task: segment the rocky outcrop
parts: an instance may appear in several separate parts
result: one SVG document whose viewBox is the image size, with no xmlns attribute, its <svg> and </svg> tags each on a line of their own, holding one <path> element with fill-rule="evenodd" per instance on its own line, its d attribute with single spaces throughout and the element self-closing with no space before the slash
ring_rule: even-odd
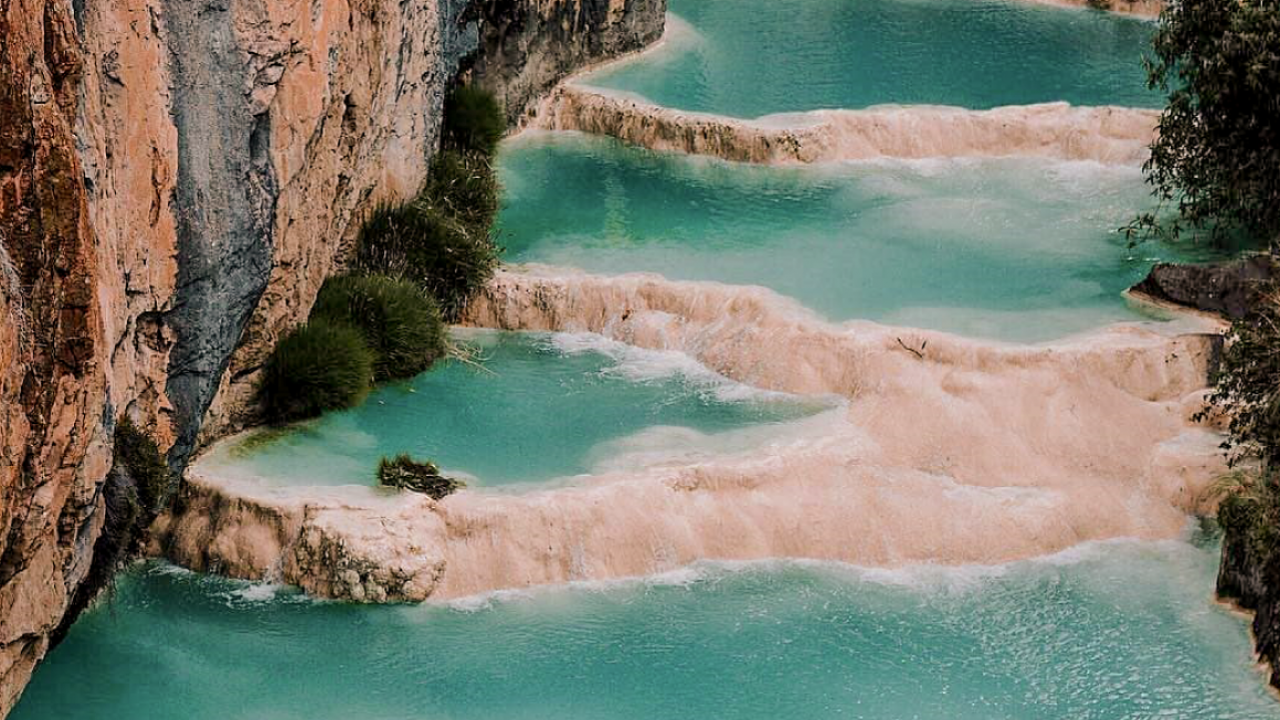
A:
<svg viewBox="0 0 1280 720">
<path fill-rule="evenodd" d="M 385 197 L 401 197 L 415 190 L 424 172 L 426 158 L 419 147 L 435 145 L 439 129 L 428 119 L 438 119 L 444 85 L 461 68 L 504 100 L 512 117 L 538 94 L 581 66 L 634 50 L 662 35 L 666 0 L 475 0 L 440 0 L 433 14 L 368 37 L 350 39 L 366 50 L 353 56 L 383 58 L 387 65 L 357 64 L 331 68 L 326 76 L 344 84 L 310 126 L 289 129 L 286 137 L 274 137 L 271 146 L 292 148 L 283 159 L 286 168 L 270 234 L 274 243 L 271 275 L 226 372 L 217 374 L 222 384 L 204 418 L 203 437 L 206 441 L 251 424 L 256 418 L 252 398 L 258 372 L 278 337 L 304 317 L 318 289 L 354 238 L 359 212 Z M 310 41 L 291 45 L 314 49 L 309 65 L 320 66 L 326 49 Z M 295 99 L 309 94 L 305 85 L 291 86 L 285 73 L 283 91 Z M 262 32 L 263 38 L 287 38 L 292 22 Z M 267 79 L 276 74 L 266 65 Z"/>
<path fill-rule="evenodd" d="M 1159 111 L 1116 107 L 1073 107 L 1065 103 L 1001 107 L 989 110 L 934 106 L 881 106 L 858 110 L 823 110 L 745 120 L 665 108 L 634 98 L 569 83 L 562 85 L 542 103 L 532 126 L 550 130 L 573 130 L 609 136 L 651 149 L 706 155 L 732 161 L 762 163 L 808 163 L 885 158 L 911 158 L 1018 155 L 1132 164 L 1146 157 L 1157 123 Z"/>
<path fill-rule="evenodd" d="M 1217 582 L 1217 593 L 1220 598 L 1234 602 L 1240 607 L 1253 612 L 1252 630 L 1259 659 L 1270 666 L 1270 684 L 1280 689 L 1280 553 L 1260 554 L 1248 539 L 1229 530 L 1224 533 L 1221 560 Z"/>
<path fill-rule="evenodd" d="M 1243 319 L 1262 302 L 1276 274 L 1276 264 L 1271 254 L 1263 253 L 1226 263 L 1199 265 L 1168 263 L 1158 263 L 1149 271 L 1148 276 L 1131 289 L 1132 293 L 1160 303 L 1212 313 L 1234 320 Z"/>
<path fill-rule="evenodd" d="M 510 122 L 514 124 L 559 81 L 574 71 L 598 62 L 638 50 L 658 41 L 663 35 L 666 0 L 559 0 L 536 2 L 521 0 L 479 0 L 475 8 L 481 20 L 482 52 L 478 53 L 472 70 L 474 79 L 481 85 L 490 89 L 502 100 Z"/>
<path fill-rule="evenodd" d="M 436 145 L 444 91 L 490 31 L 469 0 L 319 0 L 304 4 L 266 0 L 104 0 L 15 0 L 0 7 L 0 717 L 7 712 L 91 573 L 95 545 L 109 514 L 112 429 L 122 415 L 156 439 L 178 469 L 199 443 L 245 421 L 257 367 L 281 334 L 305 317 L 320 285 L 341 260 L 364 212 L 380 201 L 401 198 L 417 191 Z M 610 25 L 661 23 L 661 16 L 631 19 L 643 6 L 531 1 L 508 3 L 511 16 L 567 18 L 569 5 L 583 22 L 557 30 L 559 41 L 593 49 L 558 59 L 559 71 L 620 46 L 614 39 L 599 46 L 588 36 Z M 485 61 L 491 75 L 542 79 L 545 69 L 504 68 L 501 61 Z M 508 60 L 534 63 L 533 53 Z M 525 34 L 536 47 L 536 27 Z"/>
</svg>

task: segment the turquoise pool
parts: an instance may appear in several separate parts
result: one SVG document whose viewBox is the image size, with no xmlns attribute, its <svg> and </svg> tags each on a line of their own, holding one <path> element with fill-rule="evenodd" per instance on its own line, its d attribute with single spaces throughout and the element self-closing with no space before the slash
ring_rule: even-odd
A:
<svg viewBox="0 0 1280 720">
<path fill-rule="evenodd" d="M 657 272 L 668 278 L 765 285 L 834 320 L 864 319 L 1012 341 L 1046 341 L 1116 322 L 1153 319 L 1153 312 L 1121 295 L 1158 260 L 1205 260 L 1221 255 L 1203 246 L 1148 243 L 1132 249 L 1118 228 L 1151 204 L 1139 168 L 1035 159 L 968 159 L 835 164 L 812 167 L 761 167 L 638 149 L 611 140 L 578 134 L 546 133 L 522 137 L 506 145 L 499 161 L 507 195 L 499 222 L 507 260 L 576 267 L 596 273 Z"/>
<path fill-rule="evenodd" d="M 637 94 L 663 106 L 744 118 L 824 108 L 859 108 L 886 103 L 951 105 L 978 109 L 1064 100 L 1075 105 L 1160 106 L 1161 96 L 1147 89 L 1141 58 L 1153 30 L 1151 22 L 1094 11 L 1060 9 L 1011 0 L 670 0 L 669 9 L 678 19 L 669 25 L 669 46 L 627 64 L 611 66 L 584 79 L 586 85 Z"/>
<path fill-rule="evenodd" d="M 289 590 L 194 575 L 162 565 L 142 565 L 124 575 L 113 597 L 87 614 L 45 662 L 12 717 L 16 720 L 230 718 L 319 720 L 649 718 L 829 718 L 962 720 L 1208 718 L 1227 720 L 1275 717 L 1278 711 L 1252 661 L 1245 623 L 1210 601 L 1216 549 L 1175 542 L 1148 544 L 1119 542 L 1001 568 L 870 572 L 838 566 L 778 563 L 729 568 L 710 564 L 656 580 L 481 598 L 446 606 L 373 607 L 311 601 Z"/>
<path fill-rule="evenodd" d="M 759 441 L 773 427 L 831 408 L 829 401 L 760 391 L 719 376 L 680 353 L 641 350 L 592 335 L 509 333 L 458 329 L 453 340 L 476 354 L 470 362 L 447 361 L 410 380 L 378 387 L 359 407 L 219 447 L 201 465 L 223 477 L 250 476 L 277 485 L 374 484 L 378 459 L 404 452 L 436 461 L 444 470 L 483 487 L 543 481 L 597 471 L 622 470 L 656 462 L 697 459 Z"/>
</svg>

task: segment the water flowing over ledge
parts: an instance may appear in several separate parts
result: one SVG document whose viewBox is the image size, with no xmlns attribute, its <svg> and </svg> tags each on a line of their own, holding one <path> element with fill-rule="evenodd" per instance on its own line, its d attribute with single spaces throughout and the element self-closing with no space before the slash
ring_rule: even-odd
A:
<svg viewBox="0 0 1280 720">
<path fill-rule="evenodd" d="M 460 597 L 493 590 L 661 573 L 700 559 L 815 558 L 881 568 L 931 562 L 943 564 L 1000 563 L 1062 550 L 1082 542 L 1120 537 L 1155 539 L 1177 536 L 1220 464 L 1215 433 L 1188 420 L 1199 405 L 1215 346 L 1208 334 L 1165 335 L 1126 326 L 1050 346 L 998 346 L 935 333 L 868 324 L 831 325 L 766 289 L 666 281 L 656 276 L 604 277 L 546 271 L 542 274 L 501 273 L 471 314 L 473 324 L 502 328 L 594 332 L 643 347 L 684 351 L 718 372 L 765 388 L 845 396 L 847 404 L 814 419 L 807 430 L 722 459 L 600 475 L 569 486 L 516 495 L 467 490 L 438 502 L 410 494 L 390 495 L 365 487 L 279 489 L 217 477 L 196 465 L 173 514 L 157 523 L 155 551 L 194 569 L 295 583 L 318 595 L 372 601 Z"/>
<path fill-rule="evenodd" d="M 636 98 L 599 91 L 570 82 L 555 89 L 541 105 L 530 126 L 541 130 L 576 131 L 612 136 L 626 142 L 656 150 L 706 155 L 731 161 L 774 164 L 807 163 L 897 158 L 1032 156 L 1131 164 L 1145 159 L 1157 125 L 1159 111 L 1118 107 L 1074 107 L 1062 102 L 981 110 L 935 106 L 882 106 L 858 110 L 821 110 L 746 120 L 663 108 Z"/>
</svg>

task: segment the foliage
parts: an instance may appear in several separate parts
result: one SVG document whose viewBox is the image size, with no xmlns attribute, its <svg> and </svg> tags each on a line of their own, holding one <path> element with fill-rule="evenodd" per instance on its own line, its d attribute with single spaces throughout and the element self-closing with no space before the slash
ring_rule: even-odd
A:
<svg viewBox="0 0 1280 720">
<path fill-rule="evenodd" d="M 493 94 L 477 87 L 464 85 L 454 88 L 446 97 L 444 109 L 443 142 L 445 146 L 467 152 L 477 152 L 487 156 L 493 155 L 506 130 L 506 120 L 502 107 Z"/>
<path fill-rule="evenodd" d="M 424 371 L 445 353 L 445 328 L 436 303 L 428 297 L 411 281 L 374 274 L 341 276 L 328 279 L 321 289 L 310 317 L 334 323 L 346 323 L 359 330 L 368 346 L 374 353 L 374 377 L 378 380 L 412 377 Z"/>
<path fill-rule="evenodd" d="M 318 318 L 296 329 L 279 343 L 265 366 L 259 391 L 268 419 L 277 422 L 286 422 L 315 416 L 327 410 L 345 408 L 356 404 L 368 391 L 373 373 L 374 357 L 359 331 L 347 325 Z"/>
<path fill-rule="evenodd" d="M 1280 316 L 1280 309 L 1275 298 L 1271 298 L 1251 316 L 1235 323 L 1224 338 L 1224 347 L 1206 408 L 1196 419 L 1204 419 L 1209 413 L 1220 411 L 1229 417 L 1228 436 L 1223 445 L 1232 466 L 1248 460 L 1259 460 L 1264 467 L 1280 470 Z"/>
<path fill-rule="evenodd" d="M 425 187 L 419 197 L 419 202 L 435 208 L 467 225 L 477 237 L 487 237 L 499 210 L 500 187 L 489 158 L 477 153 L 467 153 L 446 148 L 440 152 L 433 161 Z"/>
<path fill-rule="evenodd" d="M 1280 545 L 1280 478 L 1274 472 L 1250 472 L 1236 471 L 1219 480 L 1213 490 L 1223 498 L 1218 509 L 1218 520 L 1225 533 L 1232 537 L 1243 539 L 1256 558 L 1268 558 Z"/>
<path fill-rule="evenodd" d="M 499 208 L 500 187 L 490 160 L 505 130 L 505 118 L 494 96 L 477 88 L 458 87 L 446 99 L 443 146 L 433 162 L 424 187 L 414 200 L 400 205 L 385 205 L 376 209 L 362 227 L 357 240 L 355 267 L 366 273 L 381 273 L 413 280 L 435 299 L 445 321 L 456 322 L 471 297 L 488 282 L 497 266 L 500 249 L 493 240 L 492 227 Z"/>
<path fill-rule="evenodd" d="M 1196 415 L 1201 421 L 1211 414 L 1222 413 L 1228 418 L 1227 437 L 1221 446 L 1227 453 L 1229 465 L 1238 469 L 1219 480 L 1209 491 L 1222 499 L 1217 512 L 1219 522 L 1228 537 L 1243 539 L 1256 558 L 1267 559 L 1280 545 L 1280 299 L 1270 293 L 1265 301 L 1250 317 L 1236 322 L 1227 333 L 1212 391 L 1205 409 Z"/>
<path fill-rule="evenodd" d="M 1153 40 L 1154 57 L 1146 60 L 1150 86 L 1168 94 L 1167 106 L 1159 120 L 1159 136 L 1143 169 L 1162 206 L 1175 201 L 1179 217 L 1165 222 L 1155 213 L 1143 215 L 1127 228 L 1130 238 L 1154 233 L 1175 240 L 1185 231 L 1205 231 L 1217 242 L 1236 231 L 1260 240 L 1271 240 L 1280 229 L 1280 76 L 1280 5 L 1274 0 L 1181 0 L 1168 4 Z"/>
<path fill-rule="evenodd" d="M 117 423 L 113 439 L 114 461 L 116 467 L 122 468 L 132 480 L 135 488 L 128 493 L 135 496 L 143 512 L 153 515 L 164 508 L 171 496 L 175 478 L 154 440 L 135 426 L 127 416 Z"/>
<path fill-rule="evenodd" d="M 410 455 L 402 453 L 392 459 L 382 458 L 377 472 L 380 485 L 422 493 L 438 500 L 466 486 L 464 482 L 441 475 L 438 467 L 430 461 L 416 462 Z"/>
<path fill-rule="evenodd" d="M 362 228 L 358 243 L 356 266 L 366 272 L 376 272 L 405 277 L 417 283 L 435 299 L 446 322 L 456 321 L 470 298 L 491 278 L 498 263 L 498 250 L 489 235 L 487 228 L 482 231 L 452 216 L 445 209 L 447 202 L 419 199 L 400 206 L 385 206 L 376 210 Z"/>
</svg>

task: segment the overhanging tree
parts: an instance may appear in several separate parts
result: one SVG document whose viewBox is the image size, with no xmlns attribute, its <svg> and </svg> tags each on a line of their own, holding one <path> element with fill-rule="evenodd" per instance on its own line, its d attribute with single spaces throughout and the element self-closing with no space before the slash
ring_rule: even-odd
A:
<svg viewBox="0 0 1280 720">
<path fill-rule="evenodd" d="M 1257 241 L 1273 241 L 1280 232 L 1280 0 L 1174 0 L 1163 13 L 1153 41 L 1154 57 L 1146 59 L 1150 86 L 1166 93 L 1169 101 L 1159 121 L 1159 136 L 1143 169 L 1162 205 L 1176 204 L 1176 218 L 1162 218 L 1158 212 L 1143 215 L 1129 228 L 1132 236 L 1153 233 L 1174 240 L 1186 232 L 1205 233 L 1218 242 L 1239 231 Z"/>
</svg>

